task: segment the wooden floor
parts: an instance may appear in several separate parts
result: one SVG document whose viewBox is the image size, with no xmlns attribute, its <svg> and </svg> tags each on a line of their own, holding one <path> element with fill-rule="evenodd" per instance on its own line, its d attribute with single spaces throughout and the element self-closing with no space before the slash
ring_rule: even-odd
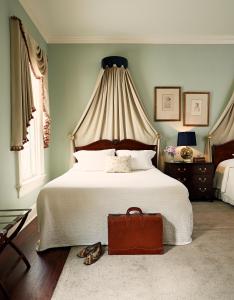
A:
<svg viewBox="0 0 234 300">
<path fill-rule="evenodd" d="M 44 300 L 51 299 L 53 292 L 67 257 L 70 249 L 69 247 L 44 251 L 39 256 L 35 250 L 36 243 L 38 239 L 37 226 L 36 219 L 24 229 L 21 232 L 14 241 L 24 253 L 28 259 L 31 265 L 31 269 L 26 272 L 25 265 L 22 260 L 19 260 L 17 254 L 8 245 L 7 247 L 0 256 L 0 278 L 4 283 L 12 299 L 17 300 Z M 0 300 L 4 299 L 0 290 Z"/>
</svg>

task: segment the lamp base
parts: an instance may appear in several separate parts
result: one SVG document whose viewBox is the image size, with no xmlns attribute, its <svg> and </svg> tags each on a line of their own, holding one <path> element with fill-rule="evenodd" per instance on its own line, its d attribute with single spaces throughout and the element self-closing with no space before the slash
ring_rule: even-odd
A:
<svg viewBox="0 0 234 300">
<path fill-rule="evenodd" d="M 192 163 L 193 162 L 192 159 L 183 159 L 183 162 L 188 163 Z"/>
<path fill-rule="evenodd" d="M 189 163 L 193 162 L 192 161 L 193 154 L 193 150 L 189 147 L 185 146 L 187 147 L 182 148 L 180 152 L 181 157 L 183 158 L 184 162 Z"/>
</svg>

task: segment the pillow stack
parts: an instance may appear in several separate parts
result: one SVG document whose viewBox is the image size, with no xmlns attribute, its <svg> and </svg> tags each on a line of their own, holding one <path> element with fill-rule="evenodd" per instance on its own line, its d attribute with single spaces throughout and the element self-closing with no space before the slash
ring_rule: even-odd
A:
<svg viewBox="0 0 234 300">
<path fill-rule="evenodd" d="M 114 173 L 128 173 L 132 170 L 147 170 L 153 168 L 152 159 L 155 155 L 155 151 L 151 150 L 122 150 L 108 149 L 106 150 L 94 150 L 96 151 L 83 150 L 75 152 L 74 155 L 78 162 L 77 166 L 79 170 L 84 171 L 104 171 Z"/>
</svg>

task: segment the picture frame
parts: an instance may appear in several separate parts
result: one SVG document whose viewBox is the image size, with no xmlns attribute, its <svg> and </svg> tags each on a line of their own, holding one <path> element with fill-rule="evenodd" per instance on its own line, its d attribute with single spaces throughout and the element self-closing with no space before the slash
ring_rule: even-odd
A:
<svg viewBox="0 0 234 300">
<path fill-rule="evenodd" d="M 209 122 L 210 100 L 210 92 L 184 92 L 183 95 L 184 96 L 183 103 L 183 125 L 186 126 L 195 126 L 202 127 L 209 126 Z"/>
<path fill-rule="evenodd" d="M 181 87 L 176 86 L 174 87 L 168 87 L 162 86 L 164 87 L 155 87 L 155 94 L 154 103 L 155 101 L 154 110 L 154 120 L 157 121 L 180 121 L 181 119 Z"/>
</svg>

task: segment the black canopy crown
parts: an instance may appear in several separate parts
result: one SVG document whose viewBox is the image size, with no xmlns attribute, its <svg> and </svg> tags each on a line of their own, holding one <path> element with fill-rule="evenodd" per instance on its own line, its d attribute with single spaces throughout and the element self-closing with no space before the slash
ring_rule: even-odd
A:
<svg viewBox="0 0 234 300">
<path fill-rule="evenodd" d="M 102 59 L 102 68 L 105 69 L 107 67 L 113 67 L 113 65 L 115 65 L 120 68 L 122 65 L 125 68 L 129 67 L 128 66 L 128 60 L 126 58 L 119 56 L 108 56 L 110 57 L 106 57 Z"/>
</svg>

